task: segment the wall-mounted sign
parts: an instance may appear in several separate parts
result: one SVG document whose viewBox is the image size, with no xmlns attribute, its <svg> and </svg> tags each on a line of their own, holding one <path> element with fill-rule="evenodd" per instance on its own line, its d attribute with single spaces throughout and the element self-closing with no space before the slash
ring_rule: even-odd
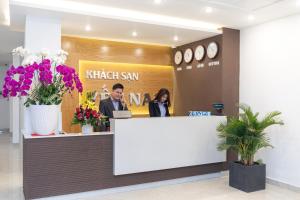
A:
<svg viewBox="0 0 300 200">
<path fill-rule="evenodd" d="M 173 99 L 173 92 L 174 70 L 175 69 L 171 66 L 151 65 L 120 63 L 103 62 L 91 61 L 80 61 L 79 62 L 79 76 L 83 83 L 84 89 L 86 91 L 97 91 L 96 100 L 98 106 L 100 99 L 107 98 L 114 83 L 119 83 L 123 84 L 125 88 L 124 92 L 124 96 L 128 106 L 134 115 L 144 115 L 148 114 L 148 102 L 154 98 L 157 91 L 161 88 L 167 88 L 171 94 L 171 99 Z M 169 112 L 173 113 L 173 107 L 171 107 Z"/>
<path fill-rule="evenodd" d="M 208 65 L 209 67 L 218 66 L 220 65 L 220 61 L 211 61 L 213 62 L 209 62 Z"/>
<path fill-rule="evenodd" d="M 96 70 L 91 70 L 87 69 L 86 72 L 86 78 L 89 79 L 94 79 L 111 80 L 123 80 L 134 81 L 138 81 L 139 79 L 139 73 L 137 72 L 130 72 L 108 71 L 104 70 L 106 69 Z"/>
</svg>

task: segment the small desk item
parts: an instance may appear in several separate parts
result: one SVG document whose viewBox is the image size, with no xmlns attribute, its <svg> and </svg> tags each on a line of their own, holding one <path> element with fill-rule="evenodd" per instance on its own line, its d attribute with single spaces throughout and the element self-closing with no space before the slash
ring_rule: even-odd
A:
<svg viewBox="0 0 300 200">
<path fill-rule="evenodd" d="M 207 111 L 189 111 L 189 116 L 211 116 L 211 112 Z"/>
<path fill-rule="evenodd" d="M 116 119 L 127 119 L 132 117 L 131 111 L 125 110 L 121 111 L 113 111 L 113 118 Z"/>
</svg>

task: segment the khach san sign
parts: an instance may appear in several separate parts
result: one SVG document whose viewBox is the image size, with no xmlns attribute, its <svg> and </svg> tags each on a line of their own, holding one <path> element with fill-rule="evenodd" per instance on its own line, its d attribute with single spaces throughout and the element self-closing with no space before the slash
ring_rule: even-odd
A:
<svg viewBox="0 0 300 200">
<path fill-rule="evenodd" d="M 86 78 L 89 79 L 93 79 L 110 80 L 123 80 L 134 81 L 138 81 L 139 79 L 139 73 L 137 72 L 126 72 L 110 71 L 106 71 L 103 69 L 101 70 L 86 70 Z"/>
</svg>

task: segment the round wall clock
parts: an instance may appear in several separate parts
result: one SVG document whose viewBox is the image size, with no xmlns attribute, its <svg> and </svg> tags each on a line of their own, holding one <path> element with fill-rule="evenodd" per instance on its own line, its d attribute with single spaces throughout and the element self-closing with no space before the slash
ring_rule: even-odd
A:
<svg viewBox="0 0 300 200">
<path fill-rule="evenodd" d="M 212 59 L 216 57 L 218 53 L 218 44 L 216 42 L 213 42 L 209 43 L 209 44 L 207 48 L 207 54 L 208 58 Z"/>
<path fill-rule="evenodd" d="M 190 63 L 192 61 L 193 57 L 193 52 L 191 48 L 189 48 L 185 50 L 184 55 L 184 59 L 186 63 Z"/>
<path fill-rule="evenodd" d="M 203 45 L 200 45 L 196 47 L 195 52 L 195 58 L 198 62 L 199 61 L 203 60 L 205 53 L 205 49 Z"/>
<path fill-rule="evenodd" d="M 182 64 L 181 63 L 183 59 L 183 56 L 181 51 L 178 50 L 178 52 L 177 50 L 174 56 L 174 61 L 176 65 Z"/>
</svg>

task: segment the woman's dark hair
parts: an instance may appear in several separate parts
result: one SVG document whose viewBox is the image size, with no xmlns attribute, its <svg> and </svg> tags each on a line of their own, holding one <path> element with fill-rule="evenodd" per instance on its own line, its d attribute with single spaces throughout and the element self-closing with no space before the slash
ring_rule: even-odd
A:
<svg viewBox="0 0 300 200">
<path fill-rule="evenodd" d="M 161 99 L 164 95 L 167 95 L 167 99 L 165 103 L 167 103 L 168 107 L 169 106 L 171 105 L 170 98 L 170 91 L 169 93 L 168 89 L 164 88 L 161 88 L 156 95 L 154 100 L 158 101 L 159 103 Z"/>
<path fill-rule="evenodd" d="M 124 90 L 124 86 L 120 83 L 115 83 L 117 84 L 114 84 L 112 88 L 113 90 L 120 89 Z"/>
</svg>

